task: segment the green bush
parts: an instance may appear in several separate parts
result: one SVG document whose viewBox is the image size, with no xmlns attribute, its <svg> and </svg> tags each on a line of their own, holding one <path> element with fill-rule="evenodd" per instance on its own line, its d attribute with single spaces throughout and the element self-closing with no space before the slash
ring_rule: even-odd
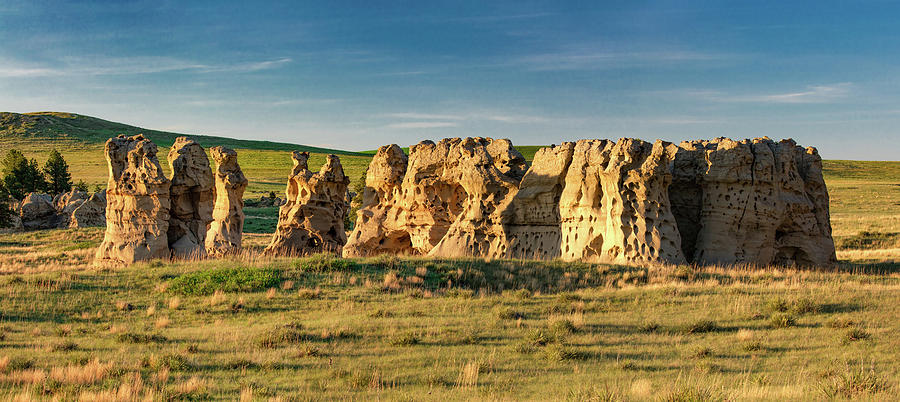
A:
<svg viewBox="0 0 900 402">
<path fill-rule="evenodd" d="M 784 328 L 791 327 L 796 325 L 796 318 L 792 314 L 781 313 L 775 314 L 770 317 L 770 325 L 774 328 Z"/>
<path fill-rule="evenodd" d="M 699 320 L 701 321 L 694 322 L 687 325 L 683 331 L 687 334 L 691 334 L 712 332 L 718 329 L 718 327 L 714 321 L 708 320 Z"/>
<path fill-rule="evenodd" d="M 259 268 L 242 267 L 238 268 L 222 268 L 206 271 L 188 273 L 178 276 L 170 281 L 168 289 L 173 292 L 185 295 L 210 295 L 219 290 L 226 292 L 248 292 L 261 291 L 278 285 L 281 281 L 281 276 L 279 271 L 267 268 Z"/>
</svg>

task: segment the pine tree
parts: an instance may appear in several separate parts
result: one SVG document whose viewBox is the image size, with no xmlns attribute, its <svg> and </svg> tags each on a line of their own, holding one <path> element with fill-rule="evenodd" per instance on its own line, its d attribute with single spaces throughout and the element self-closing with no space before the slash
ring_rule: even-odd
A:
<svg viewBox="0 0 900 402">
<path fill-rule="evenodd" d="M 68 170 L 68 164 L 59 152 L 54 148 L 50 153 L 48 160 L 43 168 L 43 172 L 46 177 L 47 185 L 47 191 L 53 195 L 70 191 L 72 190 L 71 176 Z"/>
<path fill-rule="evenodd" d="M 34 159 L 28 160 L 19 150 L 11 149 L 5 156 L 2 162 L 3 170 L 3 184 L 10 196 L 18 200 L 23 199 L 27 194 L 32 192 L 43 191 L 46 186 L 46 182 L 38 167 L 37 163 Z"/>
</svg>

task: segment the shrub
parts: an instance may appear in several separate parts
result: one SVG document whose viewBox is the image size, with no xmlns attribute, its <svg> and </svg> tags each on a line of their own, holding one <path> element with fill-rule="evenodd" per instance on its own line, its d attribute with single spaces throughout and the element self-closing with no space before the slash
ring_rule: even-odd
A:
<svg viewBox="0 0 900 402">
<path fill-rule="evenodd" d="M 62 342 L 56 343 L 50 345 L 49 350 L 52 352 L 56 352 L 61 351 L 65 352 L 77 350 L 78 346 L 75 342 L 69 341 Z"/>
<path fill-rule="evenodd" d="M 625 399 L 620 392 L 606 385 L 602 388 L 597 386 L 590 386 L 575 390 L 569 392 L 566 398 L 567 401 L 580 401 L 603 402 L 613 402 L 624 401 Z"/>
<path fill-rule="evenodd" d="M 762 345 L 760 341 L 750 341 L 748 342 L 743 344 L 743 348 L 745 351 L 752 352 L 759 351 L 762 349 Z"/>
<path fill-rule="evenodd" d="M 297 343 L 305 339 L 307 337 L 301 331 L 301 326 L 298 324 L 287 324 L 263 332 L 256 337 L 256 345 L 263 348 L 275 348 L 287 344 Z"/>
<path fill-rule="evenodd" d="M 496 313 L 497 318 L 506 320 L 525 319 L 525 314 L 510 307 L 502 307 L 495 310 L 495 315 Z"/>
<path fill-rule="evenodd" d="M 564 334 L 569 334 L 577 332 L 577 328 L 570 320 L 566 319 L 559 319 L 551 322 L 549 326 L 549 330 L 555 333 Z"/>
<path fill-rule="evenodd" d="M 280 271 L 268 268 L 261 268 L 242 267 L 238 268 L 223 268 L 183 274 L 169 281 L 169 290 L 185 295 L 211 295 L 217 291 L 230 292 L 250 292 L 264 290 L 277 285 L 281 280 Z"/>
<path fill-rule="evenodd" d="M 710 320 L 701 320 L 688 324 L 683 331 L 687 334 L 691 334 L 712 332 L 718 329 L 718 328 L 715 322 Z"/>
<path fill-rule="evenodd" d="M 146 334 L 130 332 L 126 332 L 118 334 L 117 339 L 119 342 L 126 343 L 160 343 L 168 340 L 163 336 L 158 334 Z"/>
<path fill-rule="evenodd" d="M 713 352 L 712 353 L 712 349 L 706 346 L 701 346 L 695 348 L 692 353 L 693 357 L 698 358 L 704 358 L 711 357 Z"/>
<path fill-rule="evenodd" d="M 526 334 L 525 341 L 528 344 L 535 347 L 540 346 L 544 346 L 557 341 L 558 337 L 543 330 L 537 329 L 530 331 Z"/>
<path fill-rule="evenodd" d="M 815 301 L 810 298 L 801 298 L 793 301 L 791 308 L 791 312 L 799 315 L 806 314 L 813 314 L 819 312 L 820 307 Z"/>
<path fill-rule="evenodd" d="M 844 328 L 848 328 L 854 326 L 858 324 L 857 322 L 847 317 L 835 317 L 828 321 L 826 325 L 830 328 L 837 329 Z"/>
<path fill-rule="evenodd" d="M 843 370 L 829 376 L 819 384 L 819 389 L 826 399 L 855 399 L 864 394 L 874 394 L 888 391 L 890 388 L 890 384 L 879 376 L 873 368 L 866 369 L 861 366 L 857 368 L 852 368 L 848 366 Z"/>
<path fill-rule="evenodd" d="M 775 314 L 770 317 L 770 326 L 773 328 L 786 328 L 791 327 L 796 325 L 796 318 L 792 314 L 782 313 L 778 313 L 780 314 Z"/>
<path fill-rule="evenodd" d="M 410 346 L 418 344 L 420 341 L 416 335 L 412 333 L 402 333 L 394 335 L 389 341 L 389 344 L 393 346 Z"/>
<path fill-rule="evenodd" d="M 775 297 L 767 301 L 766 305 L 767 309 L 771 312 L 786 312 L 790 310 L 791 304 L 785 299 L 781 297 Z"/>
<path fill-rule="evenodd" d="M 170 354 L 167 354 L 158 359 L 158 367 L 165 367 L 177 371 L 185 371 L 190 369 L 193 367 L 193 363 L 185 356 L 179 353 L 174 353 Z"/>
<path fill-rule="evenodd" d="M 682 387 L 674 390 L 663 396 L 662 401 L 669 402 L 684 402 L 707 401 L 716 401 L 725 400 L 722 396 L 717 394 L 708 388 L 692 387 Z"/>
<path fill-rule="evenodd" d="M 554 361 L 558 361 L 582 359 L 585 358 L 583 354 L 578 352 L 571 348 L 560 344 L 554 344 L 547 346 L 544 350 L 544 356 L 549 360 Z"/>
<path fill-rule="evenodd" d="M 864 330 L 860 328 L 852 328 L 847 331 L 842 337 L 842 344 L 848 344 L 856 341 L 868 339 L 872 336 Z"/>
</svg>

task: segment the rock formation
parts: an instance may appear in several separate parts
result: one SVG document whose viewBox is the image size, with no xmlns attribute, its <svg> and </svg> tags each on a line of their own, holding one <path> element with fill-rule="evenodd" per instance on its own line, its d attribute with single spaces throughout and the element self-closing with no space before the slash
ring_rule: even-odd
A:
<svg viewBox="0 0 900 402">
<path fill-rule="evenodd" d="M 171 205 L 169 225 L 167 234 L 170 248 L 174 256 L 183 257 L 193 256 L 199 257 L 204 255 L 205 240 L 208 226 L 212 220 L 214 189 L 214 179 L 205 150 L 198 143 L 186 137 L 178 137 L 169 152 L 168 159 L 172 173 L 170 192 Z"/>
<path fill-rule="evenodd" d="M 340 252 L 347 239 L 344 227 L 344 217 L 348 210 L 347 190 L 350 180 L 344 173 L 339 158 L 334 155 L 328 155 L 325 163 L 319 171 L 314 173 L 308 169 L 309 153 L 294 151 L 292 155 L 294 166 L 286 188 L 286 203 L 279 208 L 279 218 L 276 231 L 266 251 L 271 253 L 301 255 L 318 252 Z"/>
<path fill-rule="evenodd" d="M 828 266 L 836 262 L 830 224 L 828 196 L 823 177 L 821 159 L 815 149 L 799 147 L 791 140 L 783 140 L 777 143 L 767 138 L 738 141 L 721 138 L 710 141 L 683 142 L 676 151 L 673 169 L 674 180 L 670 190 L 672 206 L 682 237 L 682 249 L 688 260 L 703 264 L 732 264 Z"/>
<path fill-rule="evenodd" d="M 206 252 L 210 255 L 219 256 L 241 250 L 242 235 L 244 219 L 243 206 L 243 195 L 248 182 L 237 162 L 237 154 L 234 150 L 219 146 L 210 149 L 211 156 L 216 163 L 215 182 L 215 204 L 212 216 L 213 220 L 206 235 L 205 244 Z"/>
<path fill-rule="evenodd" d="M 73 228 L 93 227 L 104 226 L 106 223 L 105 211 L 107 202 L 106 197 L 106 191 L 102 190 L 94 193 L 87 199 L 82 202 L 68 215 L 68 227 Z"/>
<path fill-rule="evenodd" d="M 659 141 L 651 143 L 633 139 L 608 140 L 584 140 L 538 150 L 532 167 L 523 175 L 524 161 L 506 140 L 471 138 L 443 140 L 437 144 L 427 141 L 411 148 L 408 159 L 397 145 L 381 147 L 371 163 L 355 228 L 344 250 L 345 257 L 392 253 L 454 257 L 471 256 L 580 260 L 594 262 L 635 263 L 639 262 L 808 265 L 827 266 L 836 262 L 828 214 L 828 197 L 821 171 L 821 160 L 814 148 L 800 148 L 790 139 L 777 143 L 767 139 L 696 141 L 675 145 Z"/>
<path fill-rule="evenodd" d="M 105 148 L 110 174 L 107 188 L 106 231 L 103 241 L 98 249 L 95 261 L 100 264 L 108 263 L 127 264 L 137 261 L 155 258 L 169 258 L 169 252 L 167 235 L 170 203 L 169 194 L 170 182 L 165 176 L 157 158 L 157 146 L 141 135 L 130 137 L 121 135 L 107 141 Z"/>
<path fill-rule="evenodd" d="M 21 202 L 19 208 L 19 215 L 21 219 L 22 228 L 25 230 L 34 230 L 56 228 L 59 224 L 60 218 L 54 206 L 52 198 L 48 194 L 34 193 L 29 193 Z"/>
<path fill-rule="evenodd" d="M 408 158 L 397 145 L 381 147 L 370 165 L 362 203 L 354 230 L 344 252 L 344 256 L 360 256 L 390 252 L 438 256 L 493 255 L 505 253 L 506 242 L 502 224 L 502 214 L 512 200 L 519 182 L 525 171 L 525 161 L 508 140 L 494 140 L 489 138 L 443 139 L 438 143 L 424 141 L 412 147 Z"/>
</svg>

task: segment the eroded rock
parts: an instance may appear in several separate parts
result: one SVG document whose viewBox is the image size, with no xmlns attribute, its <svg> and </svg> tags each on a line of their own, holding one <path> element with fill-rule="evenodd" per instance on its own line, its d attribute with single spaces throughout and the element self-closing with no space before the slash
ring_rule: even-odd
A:
<svg viewBox="0 0 900 402">
<path fill-rule="evenodd" d="M 241 249 L 244 218 L 243 207 L 243 195 L 248 182 L 237 161 L 237 154 L 234 150 L 220 146 L 210 148 L 210 153 L 217 166 L 215 174 L 215 204 L 212 216 L 213 220 L 206 235 L 205 246 L 208 255 L 219 256 L 236 252 Z"/>
<path fill-rule="evenodd" d="M 292 155 L 294 166 L 286 188 L 286 203 L 279 208 L 279 218 L 275 233 L 266 251 L 270 253 L 300 255 L 321 252 L 340 252 L 347 240 L 344 227 L 344 219 L 349 205 L 347 201 L 347 190 L 350 180 L 344 173 L 339 158 L 335 155 L 327 155 L 325 163 L 318 172 L 313 172 L 308 169 L 309 153 L 294 151 Z"/>
<path fill-rule="evenodd" d="M 171 205 L 168 232 L 169 247 L 174 255 L 180 257 L 202 257 L 205 253 L 205 240 L 209 224 L 212 220 L 214 192 L 214 180 L 206 153 L 200 144 L 186 137 L 178 137 L 168 153 L 168 159 L 172 173 L 170 192 Z"/>
<path fill-rule="evenodd" d="M 683 142 L 676 151 L 673 171 L 675 180 L 670 188 L 672 206 L 683 238 L 682 249 L 688 260 L 703 264 L 731 264 L 829 266 L 836 262 L 829 215 L 828 196 L 822 175 L 821 159 L 815 149 L 799 147 L 791 140 L 773 141 L 767 138 L 738 141 L 721 138 L 710 141 Z"/>
<path fill-rule="evenodd" d="M 68 215 L 69 219 L 68 227 L 73 228 L 96 227 L 104 226 L 106 223 L 105 211 L 107 202 L 106 197 L 106 191 L 102 190 L 94 193 L 87 199 L 82 202 Z"/>
<path fill-rule="evenodd" d="M 137 261 L 155 258 L 169 258 L 169 252 L 167 235 L 170 203 L 169 194 L 170 181 L 164 175 L 157 157 L 157 146 L 141 135 L 129 137 L 121 135 L 107 141 L 105 148 L 110 175 L 107 187 L 106 230 L 103 242 L 98 248 L 95 261 L 101 263 L 129 264 Z"/>
<path fill-rule="evenodd" d="M 34 193 L 30 193 L 20 202 L 18 210 L 23 230 L 35 230 L 56 228 L 59 224 L 60 219 L 54 206 L 52 198 L 48 194 Z"/>
</svg>

